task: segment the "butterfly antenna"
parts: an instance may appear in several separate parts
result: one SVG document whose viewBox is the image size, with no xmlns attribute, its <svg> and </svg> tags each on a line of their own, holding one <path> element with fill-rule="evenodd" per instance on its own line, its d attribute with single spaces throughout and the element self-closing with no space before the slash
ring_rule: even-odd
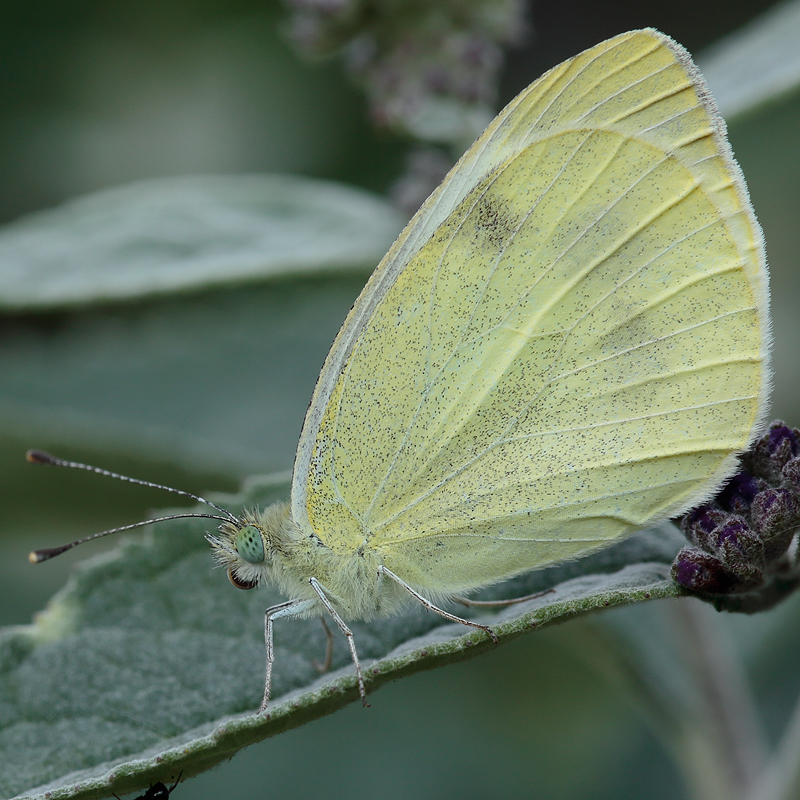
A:
<svg viewBox="0 0 800 800">
<path fill-rule="evenodd" d="M 110 529 L 87 536 L 62 546 L 33 551 L 29 555 L 29 562 L 40 563 L 50 559 L 80 544 L 112 534 L 168 520 L 196 517 L 236 523 L 237 519 L 231 512 L 200 496 L 160 484 L 133 478 L 79 462 L 67 461 L 40 450 L 29 450 L 25 458 L 31 463 L 70 468 L 81 469 L 101 475 L 152 488 L 160 489 L 193 499 L 221 512 L 225 516 L 197 513 L 184 513 L 164 516 Z"/>
</svg>

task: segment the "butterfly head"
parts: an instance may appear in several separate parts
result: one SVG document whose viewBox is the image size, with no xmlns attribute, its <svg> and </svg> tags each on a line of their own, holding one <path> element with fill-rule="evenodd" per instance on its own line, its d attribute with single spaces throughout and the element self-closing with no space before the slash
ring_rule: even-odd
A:
<svg viewBox="0 0 800 800">
<path fill-rule="evenodd" d="M 278 504 L 261 511 L 247 511 L 235 522 L 225 522 L 220 526 L 216 535 L 207 535 L 214 557 L 218 564 L 226 569 L 230 580 L 239 589 L 251 589 L 268 582 L 272 571 L 275 535 L 289 511 L 285 504 Z"/>
</svg>

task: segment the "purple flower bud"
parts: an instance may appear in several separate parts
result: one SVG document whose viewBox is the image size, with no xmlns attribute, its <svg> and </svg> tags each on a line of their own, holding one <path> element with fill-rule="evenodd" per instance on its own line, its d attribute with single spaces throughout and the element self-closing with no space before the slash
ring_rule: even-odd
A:
<svg viewBox="0 0 800 800">
<path fill-rule="evenodd" d="M 751 449 L 741 457 L 742 469 L 727 481 L 713 501 L 689 512 L 680 521 L 682 530 L 695 547 L 682 548 L 674 562 L 671 570 L 674 580 L 687 589 L 713 595 L 753 594 L 752 589 L 761 590 L 771 585 L 785 566 L 786 552 L 800 527 L 800 431 L 778 420 L 771 424 L 768 432 L 754 443 Z"/>
<path fill-rule="evenodd" d="M 791 542 L 795 532 L 800 523 L 800 503 L 790 492 L 782 488 L 770 488 L 759 493 L 754 500 L 751 507 L 753 526 L 764 542 L 766 559 L 773 560 L 784 554 Z"/>
<path fill-rule="evenodd" d="M 711 552 L 716 551 L 717 543 L 714 531 L 728 521 L 731 515 L 718 509 L 708 506 L 700 506 L 683 517 L 681 521 L 681 528 L 689 541 Z"/>
<path fill-rule="evenodd" d="M 722 508 L 737 514 L 745 515 L 749 513 L 749 507 L 759 490 L 758 480 L 748 473 L 743 471 L 730 478 L 715 499 Z"/>
<path fill-rule="evenodd" d="M 728 522 L 715 532 L 717 543 L 716 555 L 731 574 L 735 576 L 739 584 L 736 589 L 752 588 L 763 582 L 763 572 L 765 561 L 763 544 L 760 538 L 747 524 L 744 519 L 731 516 Z"/>
<path fill-rule="evenodd" d="M 788 448 L 792 456 L 798 455 L 798 438 L 795 431 L 779 421 L 776 421 L 771 427 L 767 435 L 769 453 L 773 455 L 784 449 Z"/>
<path fill-rule="evenodd" d="M 798 452 L 798 431 L 783 425 L 770 428 L 768 436 L 768 445 L 770 465 L 769 475 L 770 483 L 779 483 L 782 469 Z"/>
<path fill-rule="evenodd" d="M 800 495 L 800 457 L 795 457 L 788 461 L 782 470 L 783 481 L 787 489 L 795 495 Z"/>
<path fill-rule="evenodd" d="M 800 454 L 800 431 L 789 427 L 781 420 L 776 420 L 771 423 L 769 431 L 760 439 L 755 442 L 750 451 L 742 457 L 742 462 L 749 471 L 773 484 L 778 484 L 781 480 L 781 471 L 788 461 Z"/>
<path fill-rule="evenodd" d="M 737 582 L 720 560 L 710 554 L 694 548 L 681 548 L 671 567 L 671 577 L 680 585 L 687 589 L 698 592 L 710 594 L 723 594 L 732 590 Z"/>
<path fill-rule="evenodd" d="M 752 541 L 759 541 L 755 534 L 746 523 L 743 519 L 732 517 L 729 522 L 719 528 L 715 533 L 718 548 L 734 551 L 742 555 L 746 555 Z"/>
</svg>

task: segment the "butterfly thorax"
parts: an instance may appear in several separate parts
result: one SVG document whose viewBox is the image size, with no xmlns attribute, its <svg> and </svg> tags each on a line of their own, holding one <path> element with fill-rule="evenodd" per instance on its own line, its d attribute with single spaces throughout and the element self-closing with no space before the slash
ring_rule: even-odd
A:
<svg viewBox="0 0 800 800">
<path fill-rule="evenodd" d="M 216 536 L 207 536 L 217 563 L 226 568 L 233 584 L 239 588 L 248 589 L 261 585 L 272 585 L 291 600 L 319 600 L 309 581 L 313 577 L 324 587 L 327 596 L 344 619 L 366 619 L 395 613 L 408 597 L 397 586 L 381 578 L 378 571 L 382 561 L 378 553 L 365 542 L 362 546 L 346 553 L 335 552 L 314 533 L 302 530 L 291 518 L 288 503 L 277 503 L 262 510 L 245 511 L 237 523 L 224 523 Z M 308 611 L 308 617 L 323 612 L 320 603 Z"/>
</svg>

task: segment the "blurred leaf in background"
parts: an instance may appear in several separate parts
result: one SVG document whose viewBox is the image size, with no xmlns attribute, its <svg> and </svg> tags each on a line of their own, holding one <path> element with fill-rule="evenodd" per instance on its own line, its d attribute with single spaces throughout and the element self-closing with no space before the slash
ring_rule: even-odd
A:
<svg viewBox="0 0 800 800">
<path fill-rule="evenodd" d="M 264 247 L 252 234 L 273 211 L 252 202 L 253 173 L 278 172 L 347 183 L 318 185 L 338 214 L 355 186 L 383 194 L 403 175 L 404 155 L 413 161 L 406 210 L 423 198 L 454 157 L 449 146 L 467 136 L 432 136 L 412 114 L 405 134 L 422 134 L 422 147 L 370 126 L 369 104 L 382 97 L 397 63 L 413 68 L 386 118 L 409 101 L 405 88 L 464 88 L 453 74 L 429 69 L 437 58 L 468 53 L 467 21 L 484 32 L 477 66 L 500 78 L 498 108 L 548 67 L 609 36 L 639 26 L 656 26 L 690 48 L 704 69 L 703 51 L 774 4 L 712 0 L 534 3 L 293 3 L 192 1 L 130 3 L 50 1 L 0 4 L 0 218 L 7 221 L 87 192 L 109 190 L 10 225 L 0 232 L 0 279 L 19 289 L 11 270 L 43 269 L 24 302 L 4 300 L 0 344 L 0 478 L 3 486 L 1 611 L 5 624 L 25 624 L 61 583 L 74 560 L 103 548 L 99 543 L 34 570 L 25 560 L 28 550 L 136 519 L 164 500 L 148 490 L 24 465 L 23 452 L 33 445 L 191 491 L 232 490 L 250 473 L 288 468 L 316 375 L 336 331 L 400 219 L 381 196 L 357 196 L 374 214 L 362 237 L 346 235 L 336 260 L 294 263 L 302 274 L 253 281 L 248 253 Z M 176 797 L 269 796 L 431 797 L 670 798 L 701 797 L 705 753 L 726 742 L 686 744 L 708 720 L 692 721 L 692 695 L 680 689 L 696 628 L 662 602 L 544 631 L 475 660 L 402 681 L 376 694 L 369 712 L 356 706 L 245 750 L 231 762 L 176 789 Z M 800 177 L 800 93 L 783 72 L 760 86 L 730 125 L 730 137 L 766 235 L 772 281 L 775 345 L 775 416 L 800 422 L 798 344 Z M 799 691 L 800 604 L 796 598 L 771 613 L 750 618 L 716 615 L 707 623 L 747 668 L 739 678 L 753 687 L 755 724 L 751 754 L 778 742 Z M 305 64 L 279 29 L 307 35 L 300 24 L 327 9 L 369 23 L 348 29 L 350 75 L 331 63 Z M 197 265 L 211 251 L 221 278 L 157 287 L 137 269 L 143 263 Z M 196 173 L 242 174 L 241 184 L 226 178 L 226 202 L 214 194 L 198 213 L 170 216 L 168 200 L 190 187 L 195 200 L 218 179 L 164 179 Z M 309 254 L 324 231 L 325 209 L 310 201 L 298 206 L 312 222 L 297 235 Z M 473 77 L 478 113 L 443 114 L 441 119 L 475 120 L 493 104 L 491 80 Z M 755 51 L 790 65 L 797 36 L 784 45 L 769 37 Z M 708 76 L 730 77 L 732 67 L 714 61 L 752 46 L 749 38 L 736 49 L 708 51 Z M 150 712 L 146 696 L 126 726 L 149 732 Z M 777 33 L 791 31 L 797 2 L 778 7 Z M 417 58 L 417 50 L 448 39 L 454 46 Z M 94 212 L 81 220 L 88 237 L 75 237 L 71 216 Z M 733 83 L 770 71 L 759 61 Z M 206 234 L 206 249 L 188 248 L 198 229 Z M 677 644 L 656 653 L 650 645 L 671 635 Z M 49 294 L 51 281 L 80 289 Z M 649 718 L 626 701 L 638 697 Z M 407 9 L 406 28 L 391 22 Z M 503 68 L 500 48 L 513 41 Z M 115 190 L 118 183 L 158 179 Z"/>
</svg>

